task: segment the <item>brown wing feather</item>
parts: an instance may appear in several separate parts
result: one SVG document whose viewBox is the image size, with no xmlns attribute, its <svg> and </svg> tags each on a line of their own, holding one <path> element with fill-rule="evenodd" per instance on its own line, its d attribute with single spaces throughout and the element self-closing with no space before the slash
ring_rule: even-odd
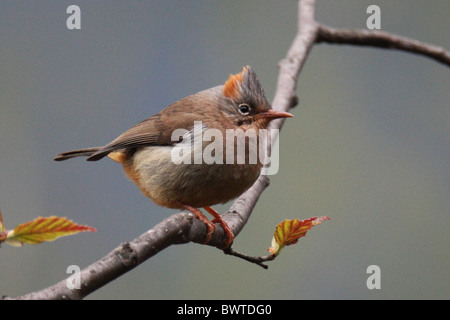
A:
<svg viewBox="0 0 450 320">
<path fill-rule="evenodd" d="M 121 149 L 127 149 L 145 146 L 158 145 L 170 145 L 174 143 L 164 135 L 163 125 L 160 119 L 160 115 L 158 114 L 147 119 L 137 124 L 126 131 L 114 140 L 98 150 L 87 159 L 89 161 L 95 161 L 100 159 L 109 154 L 110 152 Z"/>
<path fill-rule="evenodd" d="M 181 129 L 192 130 L 195 121 L 201 121 L 204 113 L 194 113 L 190 112 L 193 106 L 195 99 L 193 95 L 180 100 L 174 103 L 161 112 L 137 124 L 126 131 L 114 140 L 97 151 L 87 158 L 88 161 L 95 161 L 104 157 L 115 150 L 125 149 L 129 149 L 146 146 L 170 146 L 180 141 L 171 141 L 172 132 L 177 129 Z M 172 119 L 178 119 L 175 121 Z"/>
</svg>

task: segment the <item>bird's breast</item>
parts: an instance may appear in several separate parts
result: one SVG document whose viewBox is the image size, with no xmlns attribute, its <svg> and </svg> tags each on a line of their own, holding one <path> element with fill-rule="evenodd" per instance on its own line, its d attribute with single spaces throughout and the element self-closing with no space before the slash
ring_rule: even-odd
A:
<svg viewBox="0 0 450 320">
<path fill-rule="evenodd" d="M 182 143 L 172 146 L 152 146 L 140 148 L 124 163 L 124 170 L 131 180 L 136 183 L 144 194 L 160 205 L 172 208 L 181 208 L 180 203 L 189 205 L 193 207 L 204 207 L 226 202 L 238 196 L 248 189 L 258 177 L 262 166 L 259 160 L 250 159 L 248 153 L 239 159 L 236 148 L 227 163 L 226 154 L 219 155 L 222 148 L 212 145 L 214 141 L 207 143 L 202 142 L 196 150 L 194 145 L 189 146 Z"/>
</svg>

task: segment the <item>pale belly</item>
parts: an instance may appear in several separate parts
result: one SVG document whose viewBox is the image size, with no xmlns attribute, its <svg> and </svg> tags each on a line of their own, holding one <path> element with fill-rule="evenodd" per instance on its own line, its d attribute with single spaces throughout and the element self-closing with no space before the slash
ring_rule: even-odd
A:
<svg viewBox="0 0 450 320">
<path fill-rule="evenodd" d="M 209 164 L 204 163 L 200 164 L 177 164 L 172 161 L 171 147 L 159 147 L 146 147 L 138 150 L 124 165 L 124 169 L 127 174 L 139 187 L 143 193 L 159 205 L 171 208 L 182 208 L 181 204 L 186 204 L 198 208 L 226 202 L 239 196 L 255 182 L 260 173 L 261 164 L 219 164 L 215 163 Z"/>
</svg>

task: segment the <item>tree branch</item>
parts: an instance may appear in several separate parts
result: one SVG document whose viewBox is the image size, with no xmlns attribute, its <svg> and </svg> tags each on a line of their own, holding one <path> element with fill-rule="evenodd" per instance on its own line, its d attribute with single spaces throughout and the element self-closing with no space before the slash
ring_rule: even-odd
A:
<svg viewBox="0 0 450 320">
<path fill-rule="evenodd" d="M 278 78 L 277 87 L 272 105 L 274 109 L 286 111 L 295 106 L 298 100 L 295 91 L 299 74 L 314 43 L 317 35 L 318 25 L 315 20 L 315 0 L 307 0 L 305 1 L 299 1 L 298 12 L 297 34 L 287 53 L 287 56 L 279 62 L 279 66 L 280 70 Z M 284 119 L 271 122 L 271 128 L 276 129 L 281 129 Z"/>
<path fill-rule="evenodd" d="M 316 43 L 320 43 L 324 42 L 334 44 L 345 44 L 376 47 L 388 49 L 393 49 L 405 51 L 426 56 L 444 64 L 450 67 L 450 52 L 445 50 L 444 48 L 412 39 L 377 30 L 356 30 L 336 29 L 324 25 L 320 25 Z"/>
<path fill-rule="evenodd" d="M 74 300 L 81 299 L 113 280 L 129 271 L 167 247 L 173 244 L 181 243 L 185 243 L 189 241 L 189 234 L 193 228 L 192 227 L 194 221 L 199 221 L 190 213 L 178 213 L 164 220 L 153 228 L 130 242 L 123 243 L 108 254 L 99 260 L 82 270 L 80 275 L 81 281 L 80 288 L 75 288 L 71 289 L 67 284 L 67 279 L 59 282 L 45 289 L 18 297 L 15 299 L 52 300 L 62 299 L 67 300 Z M 204 229 L 206 233 L 206 227 Z"/>
</svg>

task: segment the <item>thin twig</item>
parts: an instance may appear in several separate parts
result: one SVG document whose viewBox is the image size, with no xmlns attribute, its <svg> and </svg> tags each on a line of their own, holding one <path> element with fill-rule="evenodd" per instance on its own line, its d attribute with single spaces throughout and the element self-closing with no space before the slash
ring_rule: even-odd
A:
<svg viewBox="0 0 450 320">
<path fill-rule="evenodd" d="M 236 251 L 232 248 L 230 247 L 228 248 L 223 250 L 224 254 L 235 256 L 242 259 L 252 263 L 254 263 L 264 268 L 264 269 L 268 269 L 268 265 L 267 265 L 262 262 L 274 260 L 276 256 L 272 254 L 265 256 L 255 256 L 257 257 L 247 255 Z"/>
</svg>

